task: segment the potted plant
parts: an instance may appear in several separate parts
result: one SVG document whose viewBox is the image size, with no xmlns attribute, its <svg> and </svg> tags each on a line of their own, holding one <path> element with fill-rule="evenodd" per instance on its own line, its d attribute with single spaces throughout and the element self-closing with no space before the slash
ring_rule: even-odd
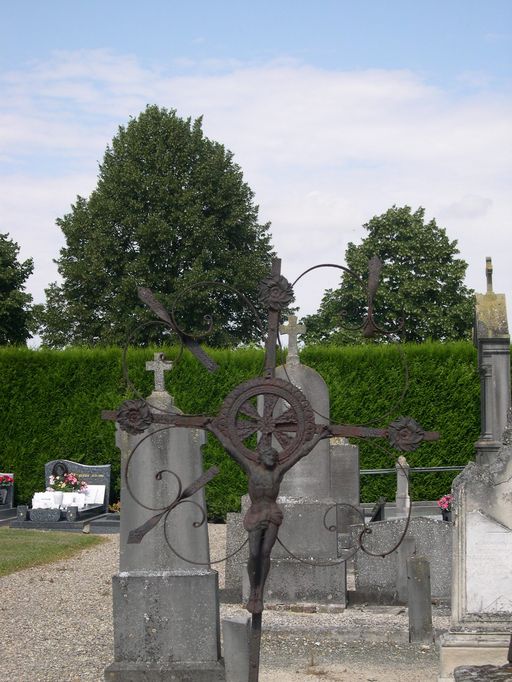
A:
<svg viewBox="0 0 512 682">
<path fill-rule="evenodd" d="M 453 495 L 450 494 L 446 494 L 437 501 L 437 503 L 441 510 L 443 521 L 452 521 L 452 509 Z"/>
<path fill-rule="evenodd" d="M 6 503 L 7 496 L 8 492 L 8 488 L 12 485 L 14 481 L 13 477 L 8 474 L 0 474 L 0 504 L 2 505 Z"/>
</svg>

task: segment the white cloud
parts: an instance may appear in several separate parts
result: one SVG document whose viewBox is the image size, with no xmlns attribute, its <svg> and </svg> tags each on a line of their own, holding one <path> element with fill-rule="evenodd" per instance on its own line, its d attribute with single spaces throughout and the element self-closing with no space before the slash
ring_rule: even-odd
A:
<svg viewBox="0 0 512 682">
<path fill-rule="evenodd" d="M 512 273 L 506 256 L 510 244 L 508 232 L 512 215 L 510 188 L 511 98 L 487 88 L 468 97 L 434 87 L 414 72 L 375 70 L 352 72 L 322 70 L 285 59 L 265 64 L 180 64 L 181 73 L 144 67 L 132 55 L 119 55 L 106 50 L 56 53 L 48 60 L 0 77 L 4 104 L 0 119 L 0 154 L 11 174 L 2 177 L 0 229 L 8 232 L 22 244 L 24 257 L 34 256 L 37 270 L 30 284 L 37 301 L 56 270 L 50 259 L 57 256 L 62 240 L 56 233 L 54 218 L 68 211 L 77 194 L 86 194 L 94 187 L 98 163 L 118 126 L 139 113 L 148 102 L 175 109 L 183 117 L 204 115 L 205 134 L 231 148 L 259 202 L 262 220 L 271 220 L 274 243 L 290 278 L 317 262 L 342 262 L 346 244 L 363 236 L 361 224 L 395 204 L 423 205 L 459 244 L 462 257 L 470 263 L 468 284 L 480 290 L 484 287 L 484 255 L 494 256 L 496 289 L 506 291 L 512 288 Z M 317 306 L 325 287 L 335 285 L 340 276 L 335 272 L 309 286 L 301 285 L 300 299 L 308 313 Z"/>
</svg>

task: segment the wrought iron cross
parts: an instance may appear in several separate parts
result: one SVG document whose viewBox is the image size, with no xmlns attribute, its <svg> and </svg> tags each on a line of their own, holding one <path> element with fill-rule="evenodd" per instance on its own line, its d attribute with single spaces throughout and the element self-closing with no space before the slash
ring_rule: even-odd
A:
<svg viewBox="0 0 512 682">
<path fill-rule="evenodd" d="M 280 272 L 280 260 L 273 261 L 271 274 L 260 283 L 259 300 L 268 309 L 268 330 L 265 345 L 265 367 L 263 376 L 243 382 L 226 397 L 218 414 L 213 416 L 152 413 L 144 400 L 127 400 L 118 410 L 102 412 L 102 418 L 117 421 L 120 428 L 134 434 L 143 433 L 153 422 L 171 427 L 201 428 L 213 434 L 248 476 L 248 489 L 251 505 L 244 519 L 244 525 L 249 535 L 249 554 L 248 569 L 251 591 L 247 608 L 252 614 L 252 631 L 250 661 L 250 682 L 257 682 L 258 676 L 264 586 L 270 566 L 270 556 L 283 516 L 276 501 L 283 476 L 295 463 L 309 454 L 320 440 L 336 436 L 372 438 L 385 438 L 398 450 L 407 452 L 416 449 L 422 441 L 438 440 L 439 433 L 425 431 L 410 417 L 401 418 L 382 429 L 341 424 L 335 425 L 316 424 L 313 409 L 302 392 L 289 382 L 275 377 L 277 337 L 281 312 L 293 299 L 292 286 Z M 378 329 L 373 321 L 373 298 L 377 288 L 381 263 L 375 258 L 371 260 L 368 284 L 368 315 L 362 331 L 367 336 Z M 140 297 L 165 322 L 172 319 L 149 290 L 141 290 Z M 158 522 L 163 514 L 159 514 L 131 532 L 130 542 L 139 542 Z M 183 341 L 206 367 L 212 368 L 212 361 L 198 345 L 187 337 Z M 206 483 L 216 472 L 210 471 L 188 487 L 194 491 Z"/>
</svg>

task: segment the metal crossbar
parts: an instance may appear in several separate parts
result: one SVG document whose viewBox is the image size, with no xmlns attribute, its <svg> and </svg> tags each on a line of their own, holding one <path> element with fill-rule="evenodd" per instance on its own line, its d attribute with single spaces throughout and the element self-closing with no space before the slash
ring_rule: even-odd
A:
<svg viewBox="0 0 512 682">
<path fill-rule="evenodd" d="M 410 467 L 409 470 L 411 472 L 431 472 L 454 471 L 461 471 L 465 469 L 465 466 L 440 466 L 438 467 Z M 360 469 L 360 475 L 370 475 L 387 474 L 396 473 L 396 468 L 388 469 Z"/>
</svg>

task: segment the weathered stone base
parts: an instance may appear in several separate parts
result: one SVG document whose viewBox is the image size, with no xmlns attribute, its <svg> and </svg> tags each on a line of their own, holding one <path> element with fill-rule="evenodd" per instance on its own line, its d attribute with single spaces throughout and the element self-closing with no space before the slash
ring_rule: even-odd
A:
<svg viewBox="0 0 512 682">
<path fill-rule="evenodd" d="M 125 662 L 112 664 L 104 671 L 104 681 L 109 682 L 220 682 L 225 680 L 224 664 L 220 661 L 216 663 L 170 664 L 166 666 L 159 666 L 146 663 L 133 663 Z"/>
<path fill-rule="evenodd" d="M 316 566 L 303 563 L 291 558 L 283 558 L 281 559 L 272 559 L 270 572 L 266 582 L 264 600 L 265 604 L 297 604 L 301 603 L 332 604 L 346 606 L 346 563 L 329 566 Z M 243 600 L 247 601 L 249 594 L 249 579 L 246 571 L 244 571 L 243 582 Z"/>
<path fill-rule="evenodd" d="M 114 663 L 105 670 L 105 679 L 120 682 L 159 681 L 178 680 L 182 682 L 200 682 L 225 678 L 213 675 L 212 671 L 220 670 L 220 628 L 218 598 L 218 574 L 210 569 L 199 572 L 170 571 L 158 572 L 138 572 L 122 573 L 113 577 L 114 647 Z"/>
<path fill-rule="evenodd" d="M 510 633 L 496 632 L 449 632 L 442 635 L 440 642 L 440 674 L 437 682 L 453 682 L 454 678 L 453 673 L 455 668 L 461 666 L 475 666 L 488 665 L 503 666 L 507 661 L 508 650 L 510 639 Z"/>
</svg>

